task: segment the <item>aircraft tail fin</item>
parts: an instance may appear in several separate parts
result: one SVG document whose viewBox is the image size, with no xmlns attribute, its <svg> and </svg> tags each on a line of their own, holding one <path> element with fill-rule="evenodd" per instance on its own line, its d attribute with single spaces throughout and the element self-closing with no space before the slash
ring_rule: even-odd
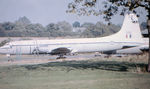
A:
<svg viewBox="0 0 150 89">
<path fill-rule="evenodd" d="M 118 33 L 117 32 L 115 36 L 118 37 L 120 38 L 118 39 L 130 41 L 132 40 L 137 41 L 142 41 L 142 36 L 141 32 L 140 27 L 137 16 L 134 14 L 129 14 L 125 15 L 124 21 L 121 29 Z"/>
</svg>

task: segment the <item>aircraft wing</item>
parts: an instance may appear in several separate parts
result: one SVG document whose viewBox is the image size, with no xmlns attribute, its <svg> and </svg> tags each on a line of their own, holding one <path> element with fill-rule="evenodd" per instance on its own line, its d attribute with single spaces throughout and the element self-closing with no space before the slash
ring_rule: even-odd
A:
<svg viewBox="0 0 150 89">
<path fill-rule="evenodd" d="M 140 48 L 141 51 L 149 51 L 149 45 L 142 45 Z"/>
<path fill-rule="evenodd" d="M 60 47 L 58 48 L 53 49 L 50 53 L 52 55 L 65 55 L 72 52 L 71 51 L 69 48 L 64 47 Z"/>
<path fill-rule="evenodd" d="M 116 54 L 118 50 L 123 50 L 133 48 L 138 46 L 128 45 L 124 45 L 124 47 L 123 45 L 121 49 L 111 50 L 107 51 L 103 51 L 104 54 Z"/>
<path fill-rule="evenodd" d="M 48 47 L 39 47 L 39 52 L 44 53 L 50 54 L 53 55 L 66 55 L 67 54 L 76 52 L 77 51 L 72 49 L 74 48 L 70 48 L 72 47 L 66 45 L 62 46 L 61 45 L 59 46 L 52 46 L 52 45 Z"/>
<path fill-rule="evenodd" d="M 124 49 L 136 47 L 138 46 L 130 46 L 126 45 L 128 46 L 123 46 L 122 49 Z"/>
</svg>

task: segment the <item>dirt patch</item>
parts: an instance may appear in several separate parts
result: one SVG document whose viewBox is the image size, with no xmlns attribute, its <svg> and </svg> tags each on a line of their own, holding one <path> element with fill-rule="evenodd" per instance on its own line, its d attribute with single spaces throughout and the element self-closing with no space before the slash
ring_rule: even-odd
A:
<svg viewBox="0 0 150 89">
<path fill-rule="evenodd" d="M 16 60 L 4 61 L 0 62 L 0 66 L 4 66 L 17 65 L 26 65 L 35 64 L 39 64 L 51 62 L 57 62 L 70 61 L 75 61 L 86 60 L 90 60 L 87 58 L 70 58 L 72 59 L 68 58 L 70 59 L 66 58 L 68 59 L 39 59 L 25 60 Z"/>
</svg>

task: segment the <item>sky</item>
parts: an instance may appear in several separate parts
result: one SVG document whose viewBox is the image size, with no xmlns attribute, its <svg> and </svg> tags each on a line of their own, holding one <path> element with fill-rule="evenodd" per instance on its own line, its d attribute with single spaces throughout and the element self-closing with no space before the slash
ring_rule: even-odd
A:
<svg viewBox="0 0 150 89">
<path fill-rule="evenodd" d="M 102 18 L 102 16 L 79 16 L 75 14 L 66 13 L 68 3 L 69 3 L 73 0 L 0 0 L 0 23 L 3 22 L 9 22 L 7 21 L 13 22 L 19 18 L 20 17 L 26 16 L 32 23 L 39 23 L 45 26 L 50 23 L 56 23 L 62 21 L 66 21 L 72 24 L 73 22 L 78 21 L 82 24 L 82 23 L 86 22 L 90 22 L 95 23 L 99 21 L 104 22 L 105 24 L 105 22 Z M 112 23 L 121 25 L 123 21 L 124 17 L 119 15 L 115 15 L 111 21 Z M 146 21 L 146 12 L 143 13 L 140 18 L 140 22 Z M 140 13 L 143 9 L 138 9 Z"/>
</svg>

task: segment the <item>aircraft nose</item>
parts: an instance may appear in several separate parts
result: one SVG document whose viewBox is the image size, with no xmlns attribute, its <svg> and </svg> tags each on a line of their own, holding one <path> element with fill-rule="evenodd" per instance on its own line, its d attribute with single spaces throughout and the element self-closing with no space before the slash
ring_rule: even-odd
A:
<svg viewBox="0 0 150 89">
<path fill-rule="evenodd" d="M 1 47 L 0 49 L 0 54 L 4 53 L 3 52 L 3 49 Z"/>
<path fill-rule="evenodd" d="M 0 54 L 5 54 L 6 53 L 6 49 L 4 49 L 0 48 Z"/>
</svg>

